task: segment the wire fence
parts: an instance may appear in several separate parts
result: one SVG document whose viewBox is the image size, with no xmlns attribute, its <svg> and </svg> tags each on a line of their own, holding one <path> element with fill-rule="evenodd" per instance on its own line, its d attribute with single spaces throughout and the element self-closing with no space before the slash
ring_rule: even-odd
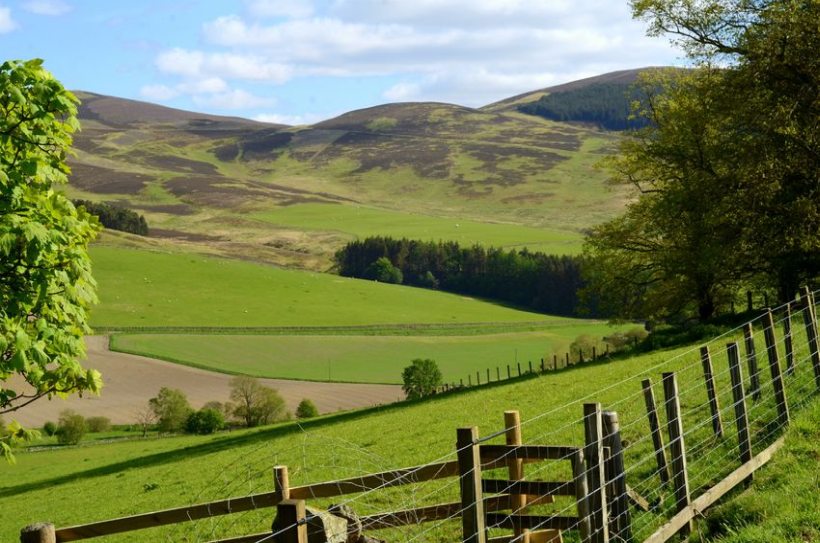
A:
<svg viewBox="0 0 820 543">
<path fill-rule="evenodd" d="M 630 492 L 648 502 L 648 509 L 630 508 L 632 540 L 644 541 L 681 509 L 680 466 L 685 462 L 689 497 L 697 497 L 736 470 L 748 455 L 759 453 L 775 441 L 788 423 L 783 398 L 776 385 L 778 377 L 783 384 L 789 410 L 796 411 L 812 399 L 820 386 L 813 293 L 804 293 L 803 300 L 813 300 L 807 307 L 791 314 L 789 306 L 782 306 L 765 313 L 743 325 L 705 343 L 670 356 L 658 358 L 640 370 L 573 400 L 548 408 L 520 422 L 519 430 L 526 433 L 521 446 L 567 443 L 583 448 L 586 441 L 584 403 L 599 402 L 603 410 L 618 413 L 625 468 L 622 475 Z M 236 464 L 223 466 L 222 473 L 234 473 L 209 489 L 192 496 L 191 503 L 216 495 L 224 496 L 270 489 L 270 469 L 282 457 L 293 458 L 296 451 L 302 450 L 303 464 L 291 465 L 291 475 L 304 481 L 311 471 L 346 471 L 351 478 L 341 482 L 332 504 L 335 511 L 350 508 L 375 529 L 370 533 L 384 541 L 461 541 L 463 516 L 474 514 L 475 503 L 462 503 L 462 481 L 474 475 L 507 480 L 508 464 L 518 457 L 514 447 L 498 457 L 488 469 L 462 470 L 448 477 L 429 476 L 438 467 L 449 471 L 465 450 L 499 442 L 514 428 L 505 426 L 412 469 L 389 471 L 374 483 L 373 469 L 389 464 L 389 459 L 369 452 L 359 441 L 321 438 L 312 443 L 309 433 L 293 440 L 290 450 L 236 460 Z M 242 541 L 276 541 L 293 531 L 297 523 L 271 525 L 270 503 L 231 515 L 209 517 L 170 527 L 154 540 L 216 541 L 231 534 L 265 532 Z M 612 495 L 595 507 L 565 491 L 556 496 L 520 506 L 508 500 L 504 518 L 526 514 L 540 520 L 527 525 L 535 532 L 565 518 L 566 541 L 578 540 L 577 532 L 586 518 L 606 517 Z M 600 465 L 588 463 L 579 472 L 571 449 L 562 458 L 526 465 L 526 481 L 594 481 Z M 663 392 L 655 400 L 658 427 L 654 427 L 653 413 L 648 409 L 648 390 Z M 706 382 L 704 350 L 708 350 L 711 364 L 712 395 Z M 310 500 L 310 504 L 325 511 L 332 505 L 327 497 Z M 585 535 L 592 542 L 607 528 L 592 526 Z M 514 492 L 513 482 L 492 492 L 495 496 Z M 489 536 L 509 534 L 509 530 L 490 527 Z M 732 368 L 730 350 L 739 353 L 738 363 Z M 308 530 L 317 530 L 318 523 L 301 521 Z M 236 467 L 244 462 L 244 476 L 236 477 Z M 355 523 L 346 523 L 344 530 L 361 530 Z M 767 341 L 763 332 L 768 325 L 774 332 Z M 601 482 L 607 488 L 614 482 L 607 478 Z M 676 393 L 669 394 L 671 379 Z M 675 434 L 676 417 L 681 433 Z M 684 448 L 686 458 L 676 458 Z M 433 515 L 431 506 L 440 506 Z M 357 459 L 352 470 L 350 459 Z"/>
</svg>

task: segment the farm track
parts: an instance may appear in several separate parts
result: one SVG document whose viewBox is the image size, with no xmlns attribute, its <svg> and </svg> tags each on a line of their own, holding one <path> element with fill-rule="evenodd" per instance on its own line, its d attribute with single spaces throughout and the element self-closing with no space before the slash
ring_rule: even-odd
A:
<svg viewBox="0 0 820 543">
<path fill-rule="evenodd" d="M 229 400 L 229 383 L 232 376 L 135 355 L 109 351 L 107 336 L 90 336 L 86 338 L 88 354 L 85 366 L 99 370 L 102 374 L 105 385 L 101 396 L 72 397 L 67 399 L 41 399 L 6 417 L 8 421 L 14 418 L 26 426 L 37 427 L 50 420 L 55 421 L 63 409 L 72 409 L 85 416 L 106 416 L 115 424 L 134 424 L 136 413 L 164 386 L 181 389 L 186 395 L 195 409 L 212 400 L 224 402 Z M 394 402 L 403 396 L 401 386 L 339 383 L 325 383 L 275 379 L 259 379 L 267 386 L 277 389 L 285 400 L 288 408 L 292 413 L 303 398 L 309 398 L 314 402 L 321 413 L 355 409 Z"/>
</svg>

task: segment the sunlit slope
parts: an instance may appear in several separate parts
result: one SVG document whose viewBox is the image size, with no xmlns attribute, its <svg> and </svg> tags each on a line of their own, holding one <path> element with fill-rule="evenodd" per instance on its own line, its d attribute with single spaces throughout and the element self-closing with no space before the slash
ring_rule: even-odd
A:
<svg viewBox="0 0 820 543">
<path fill-rule="evenodd" d="M 100 305 L 92 311 L 92 326 L 198 326 L 221 327 L 274 326 L 338 326 L 383 324 L 559 321 L 563 319 L 513 309 L 465 297 L 434 291 L 339 277 L 334 275 L 283 269 L 266 265 L 180 253 L 164 253 L 141 250 L 96 246 L 91 249 L 94 274 L 99 284 Z"/>
</svg>

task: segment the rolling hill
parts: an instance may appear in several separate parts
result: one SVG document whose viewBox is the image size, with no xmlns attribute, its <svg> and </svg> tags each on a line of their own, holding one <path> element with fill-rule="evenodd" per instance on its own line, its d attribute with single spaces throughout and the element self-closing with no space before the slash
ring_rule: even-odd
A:
<svg viewBox="0 0 820 543">
<path fill-rule="evenodd" d="M 309 126 L 291 127 L 182 111 L 151 104 L 80 92 L 82 131 L 76 135 L 70 197 L 119 202 L 147 216 L 153 240 L 132 239 L 128 243 L 171 244 L 190 250 L 314 270 L 328 269 L 331 254 L 345 242 L 366 235 L 383 234 L 511 247 L 520 246 L 556 253 L 577 253 L 583 230 L 616 214 L 630 195 L 626 190 L 607 187 L 605 174 L 593 166 L 616 145 L 617 134 L 585 126 L 554 122 L 515 111 L 503 101 L 479 110 L 443 103 L 397 103 L 358 110 Z"/>
</svg>

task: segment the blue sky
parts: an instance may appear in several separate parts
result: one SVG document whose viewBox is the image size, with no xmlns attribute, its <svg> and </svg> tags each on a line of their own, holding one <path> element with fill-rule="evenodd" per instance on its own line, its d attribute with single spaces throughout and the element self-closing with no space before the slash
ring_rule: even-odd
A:
<svg viewBox="0 0 820 543">
<path fill-rule="evenodd" d="M 183 109 L 294 124 L 309 123 L 355 109 L 393 101 L 441 101 L 476 107 L 519 93 L 610 71 L 653 65 L 681 64 L 681 54 L 661 38 L 646 38 L 642 22 L 632 20 L 626 0 L 263 0 L 0 0 L 0 59 L 44 58 L 47 66 L 68 88 L 148 101 Z"/>
</svg>

